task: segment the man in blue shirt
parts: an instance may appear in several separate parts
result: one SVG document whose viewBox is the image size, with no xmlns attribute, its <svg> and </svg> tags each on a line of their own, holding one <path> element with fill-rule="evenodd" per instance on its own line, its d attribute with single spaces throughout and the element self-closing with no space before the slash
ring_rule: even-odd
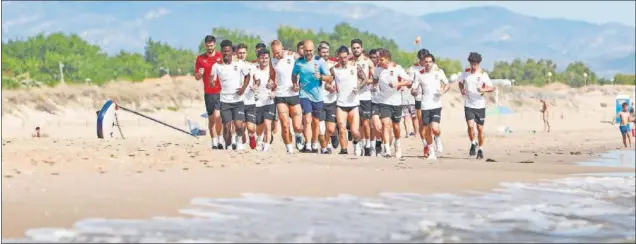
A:
<svg viewBox="0 0 636 244">
<path fill-rule="evenodd" d="M 319 117 L 324 105 L 322 95 L 322 82 L 331 82 L 333 78 L 330 73 L 326 63 L 322 58 L 314 55 L 314 43 L 310 40 L 305 40 L 303 47 L 303 56 L 296 61 L 292 73 L 292 83 L 299 83 L 301 89 L 299 95 L 301 106 L 303 111 L 304 133 L 306 145 L 304 149 L 300 152 L 312 152 L 317 153 L 319 149 L 318 141 L 318 132 L 324 133 L 324 128 L 320 128 Z"/>
</svg>

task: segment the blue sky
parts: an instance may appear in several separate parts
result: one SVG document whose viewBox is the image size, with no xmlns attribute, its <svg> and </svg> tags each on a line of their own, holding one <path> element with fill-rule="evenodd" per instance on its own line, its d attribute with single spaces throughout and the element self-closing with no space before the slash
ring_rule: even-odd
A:
<svg viewBox="0 0 636 244">
<path fill-rule="evenodd" d="M 531 16 L 546 18 L 560 18 L 574 20 L 581 20 L 594 23 L 599 23 L 616 22 L 634 27 L 636 20 L 635 13 L 636 5 L 636 1 L 369 1 L 366 3 L 387 7 L 400 12 L 412 15 L 421 15 L 434 12 L 446 11 L 450 11 L 468 7 L 490 5 L 505 7 L 515 12 Z M 363 1 L 354 1 L 359 3 Z"/>
</svg>

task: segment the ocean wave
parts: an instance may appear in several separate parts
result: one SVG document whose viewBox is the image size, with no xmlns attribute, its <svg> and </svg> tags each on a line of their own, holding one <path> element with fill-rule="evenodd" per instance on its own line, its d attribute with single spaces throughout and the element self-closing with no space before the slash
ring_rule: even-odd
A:
<svg viewBox="0 0 636 244">
<path fill-rule="evenodd" d="M 501 187 L 490 192 L 474 192 L 462 195 L 442 194 L 425 195 L 408 193 L 384 193 L 373 199 L 344 194 L 333 197 L 320 198 L 302 197 L 284 197 L 247 193 L 240 198 L 193 198 L 189 207 L 179 210 L 185 217 L 158 217 L 142 220 L 106 219 L 88 219 L 77 222 L 71 229 L 45 228 L 31 229 L 26 232 L 27 239 L 4 241 L 59 242 L 204 242 L 372 242 L 377 243 L 432 242 L 608 242 L 633 240 L 635 236 L 635 180 L 634 176 L 622 177 L 605 177 L 589 176 L 534 183 L 502 183 Z"/>
</svg>

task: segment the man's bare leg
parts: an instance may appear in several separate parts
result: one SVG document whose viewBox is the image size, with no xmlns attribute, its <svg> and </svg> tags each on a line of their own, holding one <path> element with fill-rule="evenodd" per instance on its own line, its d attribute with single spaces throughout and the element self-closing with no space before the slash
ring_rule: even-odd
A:
<svg viewBox="0 0 636 244">
<path fill-rule="evenodd" d="M 474 120 L 467 120 L 467 129 L 468 137 L 471 143 L 471 149 L 469 153 L 470 156 L 474 156 L 476 153 L 476 148 L 478 144 L 478 143 L 475 137 L 475 133 L 474 132 L 476 128 L 476 124 Z"/>
<path fill-rule="evenodd" d="M 371 130 L 370 123 L 369 119 L 361 119 L 361 129 L 360 127 L 361 135 L 364 147 L 364 156 L 371 156 L 370 153 L 370 148 L 375 145 L 371 145 Z"/>
<path fill-rule="evenodd" d="M 293 130 L 295 134 L 296 145 L 297 143 L 297 148 L 302 148 L 304 143 L 303 131 L 303 120 L 302 109 L 299 103 L 298 105 L 290 106 L 288 107 L 292 122 Z"/>
<path fill-rule="evenodd" d="M 400 124 L 398 123 L 392 123 L 392 129 L 394 137 L 394 144 L 395 154 L 396 158 L 401 158 L 402 155 L 400 141 L 401 135 L 401 131 Z"/>
<path fill-rule="evenodd" d="M 477 124 L 478 139 L 477 154 L 477 158 L 483 158 L 483 148 L 485 141 L 485 134 L 484 130 L 483 125 Z"/>
<path fill-rule="evenodd" d="M 221 141 L 222 137 L 223 126 L 220 114 L 220 110 L 215 110 L 213 114 L 214 127 L 214 131 L 219 143 L 217 146 L 219 146 L 219 149 L 223 149 L 225 148 L 224 145 L 225 143 Z"/>
<path fill-rule="evenodd" d="M 231 126 L 232 128 L 232 123 L 231 121 L 226 123 L 223 126 L 223 135 L 225 143 L 224 148 L 226 148 L 231 145 L 232 137 Z M 229 143 L 231 144 L 228 144 Z"/>
<path fill-rule="evenodd" d="M 391 139 L 391 132 L 392 124 L 393 124 L 390 118 L 383 118 L 381 119 L 382 125 L 378 128 L 382 128 L 382 134 L 383 152 L 383 156 L 388 157 L 392 156 L 391 151 L 391 145 L 390 147 Z"/>
<path fill-rule="evenodd" d="M 282 139 L 288 153 L 293 153 L 293 149 L 291 136 L 290 131 L 291 124 L 288 107 L 287 104 L 282 103 L 278 103 L 280 104 L 277 104 L 278 114 L 281 127 L 281 131 L 280 129 Z"/>
</svg>

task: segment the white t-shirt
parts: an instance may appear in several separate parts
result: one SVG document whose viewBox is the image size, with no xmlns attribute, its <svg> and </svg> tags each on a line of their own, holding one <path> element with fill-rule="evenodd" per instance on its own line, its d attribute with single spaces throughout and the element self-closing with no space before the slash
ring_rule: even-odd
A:
<svg viewBox="0 0 636 244">
<path fill-rule="evenodd" d="M 254 84 L 254 80 L 252 75 L 251 75 L 255 69 L 257 69 L 255 64 L 253 63 L 245 62 L 247 65 L 250 76 L 248 87 L 245 92 L 244 95 L 244 105 L 253 105 L 256 103 L 255 98 L 255 92 L 250 89 L 250 87 Z"/>
<path fill-rule="evenodd" d="M 415 75 L 413 89 L 417 89 L 421 91 L 422 101 L 422 110 L 428 110 L 440 108 L 442 107 L 442 99 L 441 88 L 442 84 L 448 85 L 449 83 L 444 71 L 434 66 L 429 72 L 425 72 L 424 70 L 416 72 Z"/>
<path fill-rule="evenodd" d="M 379 84 L 375 84 L 376 88 L 376 92 L 372 90 L 371 95 L 371 99 L 372 103 L 379 104 L 381 101 L 381 94 L 379 90 Z M 376 75 L 379 74 L 380 67 L 376 66 L 374 70 L 374 74 Z"/>
<path fill-rule="evenodd" d="M 323 100 L 324 104 L 330 104 L 336 102 L 338 98 L 338 93 L 336 92 L 329 92 L 329 91 L 325 89 L 326 82 L 323 82 L 322 85 L 323 93 L 322 91 L 323 96 Z M 329 70 L 337 64 L 336 62 L 329 60 L 327 60 L 326 63 L 327 63 L 327 67 Z"/>
<path fill-rule="evenodd" d="M 243 101 L 245 93 L 241 96 L 237 95 L 237 90 L 243 86 L 244 81 L 244 77 L 249 74 L 249 65 L 242 61 L 233 61 L 230 64 L 220 63 L 215 64 L 212 69 L 212 74 L 216 75 L 219 79 L 222 88 L 220 94 L 220 101 L 224 103 L 234 103 Z"/>
<path fill-rule="evenodd" d="M 402 105 L 402 100 L 401 91 L 396 88 L 395 86 L 398 81 L 411 79 L 403 68 L 396 63 L 394 67 L 389 67 L 388 69 L 380 68 L 376 70 L 379 81 L 378 87 L 379 89 L 379 103 L 382 104 L 394 106 L 398 106 Z M 390 87 L 390 83 L 394 83 L 394 87 Z M 400 89 L 404 89 L 403 87 Z"/>
<path fill-rule="evenodd" d="M 355 62 L 357 68 L 364 70 L 365 78 L 371 79 L 372 74 L 369 70 L 370 66 L 373 64 L 371 60 L 368 57 L 364 56 Z M 371 91 L 372 85 L 366 85 L 362 87 L 361 87 L 358 93 L 359 100 L 368 101 L 372 99 L 372 96 Z M 356 73 L 357 75 L 357 71 L 356 69 Z"/>
<path fill-rule="evenodd" d="M 295 58 L 294 54 L 284 50 L 284 57 L 280 60 L 272 57 L 272 64 L 276 73 L 276 80 L 277 86 L 276 93 L 276 97 L 287 97 L 298 96 L 300 92 L 296 92 L 291 89 L 293 85 L 292 80 L 292 72 L 295 62 Z"/>
<path fill-rule="evenodd" d="M 269 66 L 262 70 L 258 67 L 258 63 L 252 70 L 252 78 L 256 80 L 260 80 L 260 84 L 254 96 L 258 98 L 255 103 L 256 107 L 262 107 L 268 105 L 274 104 L 274 101 L 271 96 L 272 92 L 271 89 L 266 88 L 269 81 L 270 73 L 270 68 Z"/>
<path fill-rule="evenodd" d="M 415 77 L 418 72 L 424 68 L 418 64 L 420 63 L 416 63 L 415 65 L 411 66 L 407 72 L 413 81 L 414 83 L 412 87 L 412 90 L 416 89 L 415 85 Z M 422 97 L 421 95 L 421 91 L 418 91 L 417 95 L 415 97 L 415 101 L 421 101 Z"/>
<path fill-rule="evenodd" d="M 488 75 L 485 71 L 481 70 L 477 71 L 473 75 L 468 68 L 461 76 L 459 82 L 464 84 L 464 88 L 466 92 L 465 99 L 465 107 L 477 109 L 481 109 L 486 107 L 486 100 L 484 96 L 480 93 L 478 89 L 482 87 L 492 87 L 493 85 Z"/>
<path fill-rule="evenodd" d="M 354 63 L 350 63 L 350 67 L 339 67 L 339 65 L 333 68 L 334 74 L 334 81 L 337 87 L 338 95 L 337 102 L 337 106 L 342 107 L 351 107 L 358 106 L 360 101 L 358 95 L 357 91 L 353 91 L 357 88 L 357 68 Z"/>
</svg>

